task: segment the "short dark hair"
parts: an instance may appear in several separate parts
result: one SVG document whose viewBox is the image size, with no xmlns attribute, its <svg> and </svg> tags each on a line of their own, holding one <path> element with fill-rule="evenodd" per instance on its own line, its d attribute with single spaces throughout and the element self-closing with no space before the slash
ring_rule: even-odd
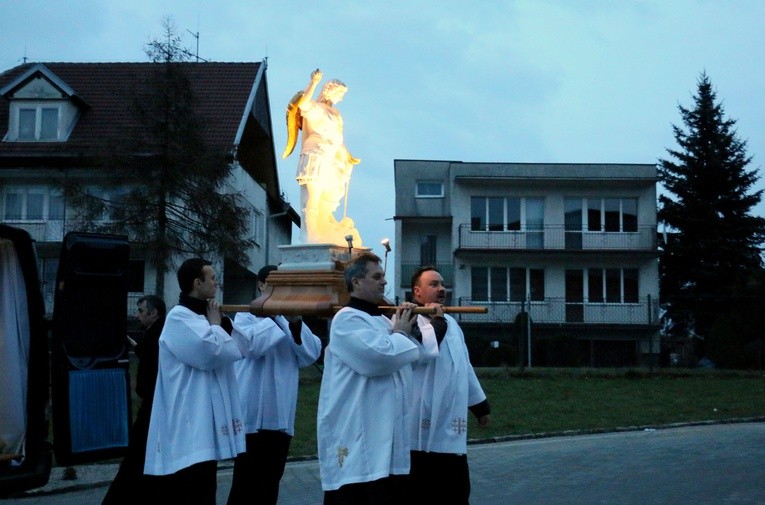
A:
<svg viewBox="0 0 765 505">
<path fill-rule="evenodd" d="M 422 274 L 427 271 L 434 271 L 438 272 L 437 267 L 430 265 L 426 265 L 428 266 L 423 266 L 417 269 L 412 275 L 410 284 L 410 288 L 412 292 L 414 292 L 414 288 L 417 284 Z"/>
<path fill-rule="evenodd" d="M 162 298 L 157 295 L 151 294 L 140 297 L 135 304 L 139 305 L 145 301 L 148 312 L 150 312 L 155 309 L 158 311 L 159 318 L 164 318 L 166 314 L 166 305 Z"/>
<path fill-rule="evenodd" d="M 373 253 L 369 252 L 363 252 L 345 264 L 344 277 L 347 291 L 350 294 L 353 290 L 352 280 L 358 278 L 364 278 L 366 275 L 367 263 L 381 263 L 381 258 Z"/>
<path fill-rule="evenodd" d="M 278 267 L 274 265 L 266 265 L 260 269 L 257 273 L 257 280 L 266 284 L 266 280 L 271 272 L 278 269 Z"/>
<path fill-rule="evenodd" d="M 183 262 L 178 270 L 177 275 L 179 286 L 182 293 L 189 294 L 193 289 L 194 280 L 198 278 L 204 280 L 203 267 L 213 264 L 209 261 L 202 258 L 189 258 Z"/>
</svg>

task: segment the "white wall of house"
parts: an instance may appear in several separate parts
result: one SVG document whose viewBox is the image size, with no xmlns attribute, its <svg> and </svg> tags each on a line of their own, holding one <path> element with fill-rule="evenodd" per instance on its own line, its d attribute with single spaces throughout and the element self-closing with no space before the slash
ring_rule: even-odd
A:
<svg viewBox="0 0 765 505">
<path fill-rule="evenodd" d="M 248 256 L 251 270 L 257 271 L 267 258 L 266 239 L 266 220 L 268 213 L 267 195 L 266 190 L 251 177 L 238 163 L 234 163 L 227 185 L 230 191 L 241 194 L 244 200 L 243 204 L 250 210 L 250 222 L 249 237 L 255 239 L 256 244 L 249 252 Z"/>
</svg>

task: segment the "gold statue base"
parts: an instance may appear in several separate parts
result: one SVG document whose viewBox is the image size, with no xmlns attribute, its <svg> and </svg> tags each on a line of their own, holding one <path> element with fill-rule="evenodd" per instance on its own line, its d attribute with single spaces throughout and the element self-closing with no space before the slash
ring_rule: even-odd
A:
<svg viewBox="0 0 765 505">
<path fill-rule="evenodd" d="M 322 317 L 332 317 L 337 307 L 347 304 L 349 297 L 345 285 L 343 272 L 346 263 L 353 257 L 370 250 L 369 248 L 351 248 L 328 244 L 305 244 L 297 245 L 280 246 L 283 260 L 276 271 L 269 273 L 266 291 L 250 303 L 250 312 L 255 314 L 270 315 L 316 315 Z"/>
</svg>

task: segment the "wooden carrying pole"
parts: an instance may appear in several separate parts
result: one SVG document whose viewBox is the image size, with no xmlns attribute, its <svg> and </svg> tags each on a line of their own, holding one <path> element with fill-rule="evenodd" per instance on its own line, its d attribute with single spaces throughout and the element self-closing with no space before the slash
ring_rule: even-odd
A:
<svg viewBox="0 0 765 505">
<path fill-rule="evenodd" d="M 222 312 L 248 312 L 257 316 L 310 316 L 330 318 L 351 300 L 346 290 L 343 274 L 339 267 L 334 270 L 274 271 L 269 274 L 267 285 L 262 294 L 248 305 L 230 305 L 224 304 L 220 306 Z M 487 313 L 487 307 L 442 307 L 445 313 L 470 313 L 474 314 Z M 437 310 L 432 307 L 417 307 L 413 310 L 417 314 L 433 314 Z M 383 313 L 391 315 L 397 311 L 397 306 L 384 305 L 380 307 Z"/>
<path fill-rule="evenodd" d="M 328 317 L 344 307 L 340 305 L 287 303 L 278 303 L 258 305 L 253 304 L 247 305 L 220 305 L 221 312 L 248 312 L 256 316 L 293 315 Z M 487 307 L 463 306 L 443 306 L 443 313 L 458 314 L 484 314 L 488 312 Z M 415 307 L 412 311 L 416 314 L 436 314 L 436 307 Z M 380 306 L 379 309 L 386 314 L 395 314 L 398 306 Z"/>
</svg>

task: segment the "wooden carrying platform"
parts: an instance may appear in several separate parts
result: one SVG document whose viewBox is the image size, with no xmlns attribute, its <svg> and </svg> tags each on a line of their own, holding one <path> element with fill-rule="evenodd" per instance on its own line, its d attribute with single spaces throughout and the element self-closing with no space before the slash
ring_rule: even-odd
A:
<svg viewBox="0 0 765 505">
<path fill-rule="evenodd" d="M 261 296 L 251 302 L 246 310 L 257 315 L 294 315 L 330 317 L 335 313 L 335 307 L 344 305 L 350 300 L 345 287 L 343 271 L 337 270 L 274 271 L 269 274 L 266 290 Z M 225 306 L 221 308 L 225 311 Z"/>
<path fill-rule="evenodd" d="M 269 274 L 266 291 L 248 305 L 221 305 L 222 312 L 249 312 L 258 316 L 272 316 L 276 315 L 295 316 L 311 316 L 331 318 L 338 310 L 348 303 L 350 297 L 347 292 L 342 271 L 336 270 L 303 270 L 273 271 Z M 487 307 L 461 307 L 442 307 L 445 313 L 487 313 Z M 420 314 L 432 314 L 437 311 L 433 307 L 416 307 L 412 312 Z M 396 312 L 397 306 L 380 306 L 383 313 L 390 315 Z"/>
</svg>

